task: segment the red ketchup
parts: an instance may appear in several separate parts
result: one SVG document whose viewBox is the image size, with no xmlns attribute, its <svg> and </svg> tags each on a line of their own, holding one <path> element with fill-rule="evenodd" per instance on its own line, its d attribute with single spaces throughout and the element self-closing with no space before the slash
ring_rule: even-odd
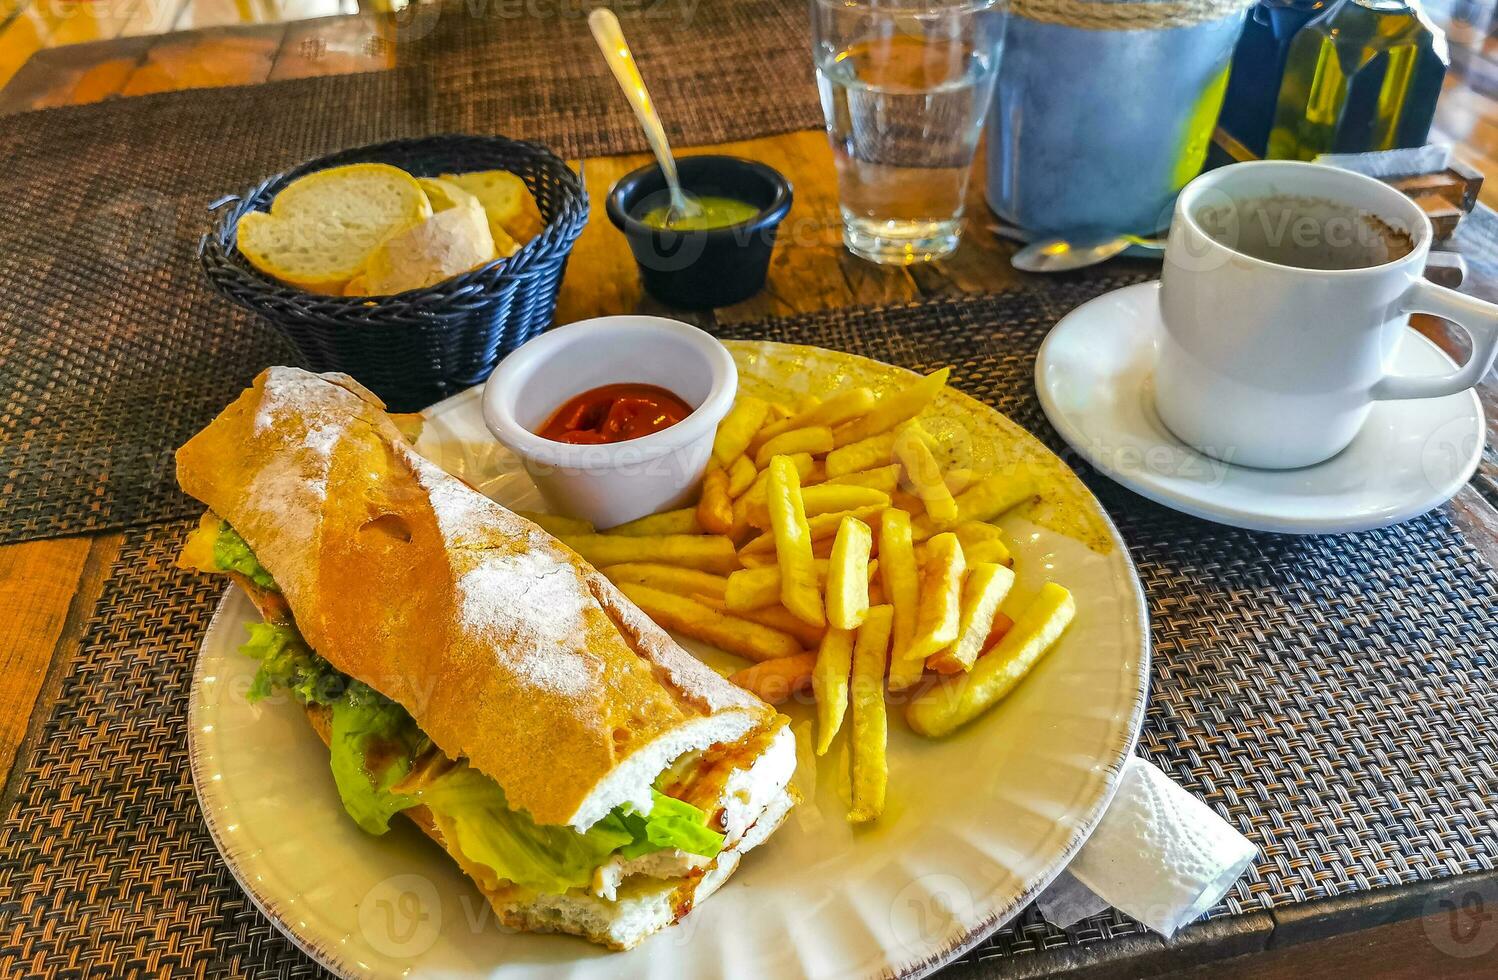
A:
<svg viewBox="0 0 1498 980">
<path fill-rule="evenodd" d="M 673 393 L 658 386 L 640 383 L 617 383 L 598 387 L 575 396 L 560 406 L 537 431 L 538 436 L 558 442 L 576 444 L 608 444 L 636 439 L 670 427 L 690 415 L 693 409 Z"/>
</svg>

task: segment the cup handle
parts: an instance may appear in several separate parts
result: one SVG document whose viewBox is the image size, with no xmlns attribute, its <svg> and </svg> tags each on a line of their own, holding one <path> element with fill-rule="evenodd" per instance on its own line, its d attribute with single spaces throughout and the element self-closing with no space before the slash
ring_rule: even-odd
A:
<svg viewBox="0 0 1498 980">
<path fill-rule="evenodd" d="M 1492 366 L 1498 353 L 1498 306 L 1424 280 L 1416 280 L 1399 302 L 1402 312 L 1431 314 L 1447 320 L 1462 328 L 1472 340 L 1472 351 L 1466 362 L 1454 371 L 1445 375 L 1415 376 L 1390 375 L 1374 384 L 1369 396 L 1374 400 L 1408 399 L 1438 397 L 1460 392 L 1476 385 Z"/>
</svg>

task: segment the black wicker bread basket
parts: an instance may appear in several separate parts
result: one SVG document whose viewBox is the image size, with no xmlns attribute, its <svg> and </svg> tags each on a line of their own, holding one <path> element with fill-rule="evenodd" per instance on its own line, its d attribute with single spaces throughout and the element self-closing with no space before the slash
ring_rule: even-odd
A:
<svg viewBox="0 0 1498 980">
<path fill-rule="evenodd" d="M 270 178 L 243 193 L 217 201 L 212 208 L 221 212 L 212 231 L 201 239 L 198 256 L 209 280 L 222 295 L 267 319 L 294 343 L 311 370 L 347 372 L 381 397 L 395 411 L 413 411 L 484 380 L 501 357 L 550 325 L 568 255 L 588 217 L 588 201 L 581 177 L 544 146 L 501 137 L 452 135 L 388 142 L 334 153 Z M 438 284 L 388 297 L 339 297 L 310 293 L 282 284 L 254 269 L 236 249 L 239 218 L 253 210 L 266 210 L 277 193 L 298 176 L 333 166 L 363 162 L 389 163 L 418 176 L 481 170 L 508 169 L 524 179 L 547 226 L 515 254 Z"/>
</svg>

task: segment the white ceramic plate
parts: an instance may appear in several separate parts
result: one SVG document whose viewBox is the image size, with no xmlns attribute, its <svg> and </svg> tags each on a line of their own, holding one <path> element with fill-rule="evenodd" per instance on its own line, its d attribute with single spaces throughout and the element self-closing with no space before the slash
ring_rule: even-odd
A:
<svg viewBox="0 0 1498 980">
<path fill-rule="evenodd" d="M 475 977 L 537 975 L 615 980 L 645 976 L 753 978 L 915 976 L 928 972 L 1007 921 L 1061 870 L 1090 833 L 1110 799 L 1143 717 L 1148 679 L 1148 633 L 1143 598 L 1125 547 L 1091 495 L 1044 447 L 989 407 L 951 392 L 934 405 L 928 425 L 988 471 L 1012 464 L 1030 467 L 1048 489 L 1041 506 L 1003 522 L 1015 546 L 1020 602 L 1049 576 L 1075 592 L 1079 612 L 1069 632 L 1026 682 L 997 709 L 948 740 L 926 741 L 891 723 L 889 810 L 873 828 L 853 829 L 846 820 L 847 757 L 843 737 L 819 763 L 802 763 L 796 780 L 807 800 L 721 891 L 683 921 L 627 953 L 609 953 L 576 938 L 513 934 L 497 925 L 483 900 L 446 855 L 404 822 L 383 838 L 365 836 L 343 813 L 329 775 L 326 751 L 293 703 L 248 704 L 242 698 L 255 664 L 235 651 L 256 616 L 246 596 L 231 589 L 207 631 L 193 683 L 189 716 L 192 771 L 206 821 L 229 867 L 260 909 L 319 962 L 343 976 Z M 538 506 L 534 487 L 484 431 L 476 389 L 431 408 L 421 450 L 510 506 Z M 883 389 L 908 380 L 908 372 L 849 355 L 788 345 L 732 343 L 744 390 L 798 395 L 862 382 Z M 800 735 L 810 734 L 810 709 L 788 708 Z M 694 646 L 712 663 L 729 659 Z"/>
<path fill-rule="evenodd" d="M 1160 326 L 1158 281 L 1121 288 L 1077 307 L 1051 330 L 1037 358 L 1036 388 L 1045 413 L 1066 442 L 1102 472 L 1142 496 L 1199 518 L 1254 530 L 1291 533 L 1328 533 L 1364 530 L 1408 520 L 1448 501 L 1471 477 L 1481 457 L 1485 430 L 1482 408 L 1475 390 L 1437 398 L 1376 403 L 1361 432 L 1348 448 L 1323 464 L 1292 470 L 1267 470 L 1236 466 L 1205 456 L 1176 438 L 1159 419 L 1154 408 L 1152 380 Z M 1412 329 L 1405 338 L 1390 370 L 1405 375 L 1446 374 L 1454 363 L 1432 342 Z"/>
</svg>

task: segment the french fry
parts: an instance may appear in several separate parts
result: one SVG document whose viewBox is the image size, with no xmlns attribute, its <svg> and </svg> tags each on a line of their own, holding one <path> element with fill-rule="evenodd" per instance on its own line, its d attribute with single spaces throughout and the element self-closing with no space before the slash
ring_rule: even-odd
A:
<svg viewBox="0 0 1498 980">
<path fill-rule="evenodd" d="M 736 498 L 743 494 L 752 484 L 758 474 L 757 470 L 752 461 L 746 454 L 737 457 L 728 469 L 729 482 L 728 487 L 728 493 L 730 497 Z"/>
<path fill-rule="evenodd" d="M 809 519 L 824 514 L 854 511 L 871 507 L 885 508 L 891 504 L 889 495 L 877 489 L 858 486 L 830 484 L 824 484 L 803 489 L 803 499 Z"/>
<path fill-rule="evenodd" d="M 1004 566 L 993 563 L 972 564 L 963 587 L 958 637 L 952 644 L 927 659 L 927 666 L 941 673 L 955 673 L 970 670 L 987 643 L 999 605 L 1007 595 L 1015 579 L 1014 573 Z"/>
<path fill-rule="evenodd" d="M 780 568 L 777 564 L 737 571 L 728 576 L 724 597 L 726 609 L 735 612 L 757 609 L 777 604 L 780 600 Z M 826 580 L 828 566 L 827 560 L 815 560 L 814 566 L 819 583 Z"/>
<path fill-rule="evenodd" d="M 918 422 L 910 421 L 897 429 L 894 449 L 897 460 L 902 464 L 906 476 L 922 503 L 926 514 L 935 525 L 942 526 L 955 522 L 958 513 L 956 503 L 944 480 L 940 465 L 930 448 Z"/>
<path fill-rule="evenodd" d="M 803 489 L 807 486 L 819 484 L 827 482 L 827 477 L 824 463 L 820 460 L 815 460 L 811 468 L 803 479 Z"/>
<path fill-rule="evenodd" d="M 792 418 L 795 413 L 795 409 L 780 402 L 771 402 L 769 406 L 768 420 L 772 421 Z"/>
<path fill-rule="evenodd" d="M 809 519 L 825 514 L 846 512 L 866 507 L 886 507 L 890 505 L 889 495 L 877 489 L 855 486 L 829 484 L 802 488 L 803 505 Z M 746 516 L 751 525 L 762 529 L 769 527 L 767 507 L 762 510 L 754 503 L 750 503 Z"/>
<path fill-rule="evenodd" d="M 902 490 L 896 490 L 892 495 L 892 505 L 907 512 L 914 518 L 924 515 L 926 507 L 920 497 Z"/>
<path fill-rule="evenodd" d="M 987 477 L 955 498 L 958 514 L 953 524 L 972 522 L 988 522 L 1034 495 L 1036 491 L 1033 481 L 1026 477 L 1012 477 L 996 475 Z M 924 540 L 943 529 L 926 516 L 915 521 L 913 528 L 916 541 Z"/>
<path fill-rule="evenodd" d="M 595 567 L 638 562 L 650 562 L 681 566 L 725 575 L 741 566 L 730 538 L 716 536 L 684 535 L 621 536 L 593 534 L 589 535 L 562 535 L 559 539 Z"/>
<path fill-rule="evenodd" d="M 912 729 L 923 735 L 936 737 L 948 734 L 982 714 L 1007 695 L 1054 645 L 1075 616 L 1075 601 L 1066 589 L 1054 583 L 1047 583 L 1036 598 L 1022 613 L 994 648 L 984 653 L 970 672 L 934 685 L 914 698 L 906 708 L 906 718 Z"/>
<path fill-rule="evenodd" d="M 827 454 L 823 462 L 828 479 L 889 464 L 893 460 L 895 437 L 894 432 L 888 432 L 859 441 L 844 444 Z"/>
<path fill-rule="evenodd" d="M 750 513 L 768 513 L 765 503 L 765 490 L 768 480 L 768 468 L 759 470 L 747 490 L 735 499 L 733 509 L 733 525 L 729 535 L 740 541 L 747 535 L 752 526 L 749 522 Z M 811 472 L 814 463 L 810 454 L 803 453 L 790 456 L 799 476 Z"/>
<path fill-rule="evenodd" d="M 700 497 L 695 513 L 697 523 L 706 531 L 716 534 L 728 534 L 733 526 L 733 502 L 728 492 L 729 478 L 727 471 L 716 463 L 709 466 L 704 476 Z"/>
<path fill-rule="evenodd" d="M 956 640 L 959 634 L 963 575 L 966 569 L 964 555 L 956 536 L 949 532 L 934 536 L 928 544 L 926 561 L 920 570 L 920 598 L 915 633 L 905 653 L 906 658 L 924 660 Z"/>
<path fill-rule="evenodd" d="M 738 500 L 742 501 L 745 498 L 763 500 L 768 479 L 768 467 L 759 470 L 755 478 L 748 488 Z M 799 478 L 811 473 L 814 464 L 812 456 L 808 453 L 797 453 L 790 456 Z"/>
<path fill-rule="evenodd" d="M 602 533 L 614 536 L 634 536 L 689 535 L 701 534 L 703 529 L 698 520 L 696 508 L 689 507 L 650 515 L 613 527 Z"/>
<path fill-rule="evenodd" d="M 855 639 L 854 631 L 833 629 L 827 631 L 818 650 L 813 675 L 813 688 L 817 706 L 817 756 L 825 755 L 841 725 L 847 709 L 852 657 Z"/>
<path fill-rule="evenodd" d="M 857 508 L 853 510 L 819 514 L 808 519 L 808 529 L 813 542 L 833 539 L 843 518 L 851 516 L 868 523 L 876 519 L 886 508 L 878 505 Z M 768 553 L 777 549 L 777 542 L 772 531 L 768 531 L 746 543 L 740 551 L 749 554 Z"/>
<path fill-rule="evenodd" d="M 532 522 L 554 536 L 566 534 L 594 534 L 594 527 L 590 522 L 563 516 L 517 509 L 514 513 Z"/>
<path fill-rule="evenodd" d="M 1002 541 L 997 539 L 990 539 L 975 542 L 970 546 L 964 546 L 965 557 L 972 563 L 986 562 L 1008 566 L 1012 566 L 1013 560 L 1010 551 Z"/>
<path fill-rule="evenodd" d="M 918 682 L 924 670 L 924 659 L 907 657 L 907 652 L 915 632 L 920 601 L 919 576 L 911 539 L 911 523 L 908 513 L 894 509 L 884 511 L 880 524 L 879 549 L 880 578 L 884 600 L 893 607 L 893 637 L 888 686 L 893 691 L 905 690 Z"/>
<path fill-rule="evenodd" d="M 970 566 L 982 562 L 998 564 L 1013 567 L 1013 557 L 1007 546 L 997 538 L 983 538 L 966 543 L 961 542 L 963 537 L 959 534 L 959 543 L 962 543 L 964 556 Z M 924 564 L 928 542 L 916 545 L 917 564 Z"/>
<path fill-rule="evenodd" d="M 896 463 L 872 469 L 842 474 L 825 480 L 826 485 L 839 485 L 869 487 L 891 496 L 898 490 L 901 466 Z"/>
<path fill-rule="evenodd" d="M 867 822 L 875 819 L 883 812 L 888 778 L 887 749 L 887 720 L 884 693 L 884 682 L 892 624 L 892 608 L 886 604 L 870 609 L 856 636 L 850 681 L 850 696 L 852 712 L 852 806 L 847 818 L 852 822 Z"/>
<path fill-rule="evenodd" d="M 873 535 L 868 525 L 853 517 L 844 517 L 836 534 L 829 564 L 826 582 L 826 613 L 829 624 L 835 628 L 850 630 L 862 625 L 869 609 L 868 567 Z"/>
<path fill-rule="evenodd" d="M 694 600 L 635 583 L 622 583 L 618 588 L 649 617 L 662 627 L 711 644 L 723 650 L 757 661 L 793 656 L 804 652 L 794 636 L 766 626 L 728 615 Z"/>
<path fill-rule="evenodd" d="M 719 425 L 714 440 L 713 457 L 720 466 L 727 467 L 748 448 L 751 439 L 764 423 L 770 407 L 764 400 L 745 395 L 738 398 L 733 406 Z"/>
<path fill-rule="evenodd" d="M 751 610 L 729 610 L 724 600 L 705 595 L 696 595 L 694 599 L 706 606 L 747 621 L 760 624 L 792 635 L 806 648 L 816 648 L 826 631 L 826 627 L 811 626 L 794 617 L 780 603 Z"/>
<path fill-rule="evenodd" d="M 952 529 L 965 549 L 977 542 L 991 540 L 1002 540 L 1003 532 L 996 526 L 988 523 L 976 521 L 969 521 L 958 525 Z"/>
<path fill-rule="evenodd" d="M 746 569 L 758 569 L 768 567 L 778 567 L 776 557 L 773 551 L 761 553 L 745 554 L 739 556 L 741 566 Z"/>
<path fill-rule="evenodd" d="M 809 689 L 812 684 L 812 672 L 817 660 L 818 655 L 815 651 L 764 661 L 729 675 L 728 681 L 755 694 L 767 703 L 774 705 L 781 704 L 798 692 Z"/>
<path fill-rule="evenodd" d="M 757 568 L 750 568 L 734 572 L 728 576 L 724 595 L 725 607 L 732 611 L 744 611 L 767 607 L 779 603 L 780 591 L 780 571 L 778 564 Z"/>
<path fill-rule="evenodd" d="M 822 400 L 820 397 L 814 394 L 807 394 L 797 399 L 794 407 L 797 414 L 802 414 L 811 410 L 821 404 Z"/>
<path fill-rule="evenodd" d="M 763 427 L 751 443 L 749 451 L 756 451 L 768 440 L 786 431 L 815 426 L 834 427 L 866 413 L 876 405 L 877 399 L 873 391 L 865 386 L 845 390 L 821 402 L 801 410 L 793 417 Z"/>
<path fill-rule="evenodd" d="M 741 614 L 745 611 L 776 605 L 780 600 L 780 571 L 777 563 L 760 567 L 743 569 L 728 576 L 724 593 L 725 608 L 736 614 Z M 825 558 L 813 559 L 819 585 L 826 582 L 830 561 Z M 876 558 L 868 563 L 869 582 L 873 582 L 878 573 L 879 563 Z"/>
<path fill-rule="evenodd" d="M 784 456 L 777 456 L 770 459 L 767 492 L 772 528 L 772 543 L 781 572 L 781 603 L 797 617 L 814 626 L 824 625 L 826 621 L 811 548 L 812 536 L 804 510 L 797 471 L 791 460 Z"/>
<path fill-rule="evenodd" d="M 987 653 L 994 649 L 999 640 L 1013 627 L 1014 622 L 1005 612 L 1000 611 L 995 614 L 989 635 L 983 645 L 983 653 Z"/>
<path fill-rule="evenodd" d="M 824 426 L 789 430 L 765 442 L 755 454 L 755 465 L 760 468 L 766 467 L 774 456 L 807 453 L 814 456 L 829 452 L 833 447 L 832 429 Z"/>
<path fill-rule="evenodd" d="M 887 432 L 901 423 L 918 415 L 943 389 L 950 374 L 950 368 L 943 368 L 923 378 L 906 388 L 883 396 L 872 410 L 864 415 L 841 426 L 835 432 L 836 447 L 842 447 Z"/>
<path fill-rule="evenodd" d="M 727 588 L 728 578 L 699 570 L 672 565 L 644 562 L 633 562 L 604 566 L 598 570 L 614 584 L 631 583 L 649 586 L 664 591 L 684 596 L 703 595 L 719 599 L 723 598 Z"/>
</svg>

